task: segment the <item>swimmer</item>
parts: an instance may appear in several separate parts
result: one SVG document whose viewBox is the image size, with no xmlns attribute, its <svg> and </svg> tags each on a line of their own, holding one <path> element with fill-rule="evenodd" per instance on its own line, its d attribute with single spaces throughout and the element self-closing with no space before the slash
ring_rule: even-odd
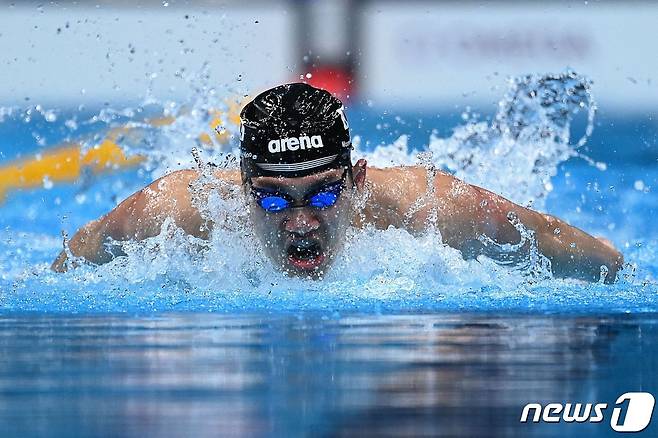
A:
<svg viewBox="0 0 658 438">
<path fill-rule="evenodd" d="M 432 222 L 441 235 L 443 243 L 457 249 L 466 259 L 484 255 L 505 264 L 513 264 L 526 260 L 534 238 L 538 249 L 551 263 L 551 270 L 556 277 L 569 277 L 598 282 L 602 271 L 607 271 L 606 282 L 614 281 L 623 263 L 623 256 L 608 240 L 593 237 L 555 217 L 530 210 L 482 188 L 468 184 L 441 170 L 433 173 L 423 166 L 404 166 L 389 168 L 369 168 L 365 160 L 351 161 L 351 138 L 342 103 L 328 92 L 302 83 L 279 85 L 260 94 L 245 106 L 241 113 L 240 144 L 240 170 L 213 170 L 223 196 L 246 196 L 250 221 L 269 259 L 287 275 L 321 279 L 344 244 L 348 227 L 402 228 L 415 235 L 426 232 Z M 169 218 L 186 233 L 207 240 L 216 224 L 195 206 L 202 205 L 197 198 L 209 190 L 192 190 L 202 175 L 200 170 L 182 170 L 166 175 L 128 198 L 103 217 L 86 225 L 67 244 L 71 254 L 94 264 L 106 263 L 123 252 L 108 242 L 146 239 L 160 234 L 164 221 Z M 76 263 L 67 263 L 67 252 L 63 250 L 51 266 L 54 271 L 64 271 Z M 533 240 L 522 237 L 523 228 L 533 234 Z M 499 245 L 507 245 L 508 250 L 502 252 Z"/>
</svg>

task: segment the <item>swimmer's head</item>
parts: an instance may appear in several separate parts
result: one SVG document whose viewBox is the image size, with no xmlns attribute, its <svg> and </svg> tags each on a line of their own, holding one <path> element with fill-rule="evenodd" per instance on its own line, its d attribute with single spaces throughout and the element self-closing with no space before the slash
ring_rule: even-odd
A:
<svg viewBox="0 0 658 438">
<path fill-rule="evenodd" d="M 351 144 L 347 121 L 342 103 L 328 92 L 302 83 L 282 85 L 263 92 L 246 105 L 241 113 L 241 170 L 243 183 L 248 196 L 251 216 L 257 233 L 269 257 L 288 274 L 315 278 L 322 276 L 343 244 L 351 218 L 351 207 L 355 189 L 362 187 L 365 179 L 365 161 L 360 161 L 353 169 L 350 158 Z"/>
</svg>

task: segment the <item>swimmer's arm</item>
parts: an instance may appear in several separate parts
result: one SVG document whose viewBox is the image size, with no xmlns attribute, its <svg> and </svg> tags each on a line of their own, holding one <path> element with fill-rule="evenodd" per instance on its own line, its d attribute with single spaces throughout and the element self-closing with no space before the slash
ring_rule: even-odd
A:
<svg viewBox="0 0 658 438">
<path fill-rule="evenodd" d="M 550 260 L 553 274 L 558 277 L 569 277 L 598 282 L 601 274 L 601 266 L 606 266 L 608 270 L 606 282 L 614 281 L 618 271 L 623 266 L 623 255 L 605 240 L 596 238 L 571 225 L 555 217 L 533 211 L 515 204 L 500 196 L 479 187 L 469 186 L 469 190 L 473 191 L 468 198 L 470 205 L 464 211 L 472 224 L 475 240 L 484 235 L 499 244 L 518 244 L 521 240 L 521 234 L 510 221 L 515 215 L 523 227 L 533 232 L 540 253 Z M 483 244 L 482 252 L 495 258 L 495 254 Z"/>
<path fill-rule="evenodd" d="M 158 235 L 166 218 L 171 217 L 177 225 L 189 234 L 205 238 L 203 220 L 196 209 L 192 207 L 188 189 L 189 183 L 198 176 L 195 171 L 179 171 L 162 178 L 127 198 L 114 209 L 100 219 L 90 222 L 79 230 L 68 243 L 69 250 L 72 255 L 83 258 L 94 264 L 101 264 L 109 262 L 115 257 L 123 254 L 119 246 L 109 247 L 111 241 L 141 240 Z M 54 271 L 63 272 L 67 270 L 67 253 L 63 250 L 51 266 Z"/>
<path fill-rule="evenodd" d="M 403 228 L 413 234 L 421 233 L 433 222 L 440 230 L 443 242 L 461 251 L 465 257 L 470 258 L 482 254 L 504 263 L 514 264 L 527 259 L 529 244 L 523 245 L 515 251 L 500 251 L 494 245 L 482 243 L 489 239 L 499 245 L 514 245 L 521 242 L 521 233 L 509 222 L 508 213 L 513 213 L 524 227 L 533 232 L 540 252 L 550 260 L 553 274 L 558 277 L 572 277 L 593 281 L 599 281 L 602 264 L 608 268 L 607 282 L 612 282 L 623 263 L 623 255 L 605 241 L 597 239 L 557 218 L 529 210 L 487 190 L 465 183 L 447 173 L 437 172 L 434 179 L 434 194 L 428 194 L 428 178 L 426 169 L 418 166 L 381 169 L 368 169 L 368 181 L 372 197 L 363 210 L 365 222 L 383 230 L 390 226 Z"/>
</svg>

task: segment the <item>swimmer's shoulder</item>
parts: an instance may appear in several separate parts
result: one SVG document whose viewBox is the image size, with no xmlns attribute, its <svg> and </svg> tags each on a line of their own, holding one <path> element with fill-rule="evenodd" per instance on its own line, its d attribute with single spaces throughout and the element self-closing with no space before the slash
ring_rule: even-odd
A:
<svg viewBox="0 0 658 438">
<path fill-rule="evenodd" d="M 425 223 L 433 208 L 439 209 L 439 227 L 449 233 L 454 233 L 453 227 L 463 223 L 463 218 L 470 214 L 470 207 L 474 202 L 474 187 L 462 181 L 449 173 L 438 170 L 431 177 L 427 168 L 420 166 L 398 166 L 389 168 L 368 168 L 367 179 L 372 201 L 367 207 L 372 211 L 371 216 L 378 218 L 385 218 L 384 223 L 409 228 L 408 222 L 418 225 Z"/>
<path fill-rule="evenodd" d="M 206 199 L 200 199 L 207 197 L 210 192 L 217 191 L 222 195 L 229 196 L 233 192 L 235 188 L 240 186 L 241 182 L 240 172 L 236 169 L 219 169 L 213 170 L 211 174 L 204 173 L 197 169 L 185 169 L 173 172 L 162 178 L 158 183 L 159 186 L 166 187 L 171 196 L 182 201 L 186 200 L 190 203 L 200 202 L 205 203 Z"/>
<path fill-rule="evenodd" d="M 126 210 L 127 214 L 134 217 L 141 227 L 146 228 L 142 231 L 152 234 L 157 233 L 162 220 L 167 217 L 174 219 L 177 225 L 189 234 L 203 238 L 207 238 L 207 231 L 211 228 L 197 206 L 205 204 L 206 199 L 214 180 L 210 177 L 210 182 L 202 177 L 202 172 L 196 169 L 184 169 L 172 172 L 154 181 L 139 192 L 129 201 L 132 205 Z M 225 181 L 231 183 L 235 181 L 239 174 L 230 170 L 217 171 L 216 177 L 218 182 Z M 152 224 L 156 229 L 148 229 L 148 224 Z"/>
<path fill-rule="evenodd" d="M 212 174 L 213 178 L 207 179 L 202 179 L 203 173 L 197 169 L 182 169 L 170 173 L 154 181 L 148 188 L 153 190 L 166 192 L 170 195 L 175 195 L 175 197 L 185 197 L 189 195 L 191 189 L 197 182 L 202 185 L 213 185 L 216 183 L 227 183 L 231 185 L 241 185 L 240 172 L 236 169 L 221 169 L 215 170 Z"/>
<path fill-rule="evenodd" d="M 199 171 L 192 169 L 184 169 L 169 173 L 155 180 L 143 189 L 140 194 L 142 198 L 155 208 L 163 208 L 172 204 L 178 204 L 179 209 L 182 203 L 187 204 L 189 201 L 189 188 L 192 183 L 199 178 Z"/>
<path fill-rule="evenodd" d="M 364 206 L 363 213 L 367 222 L 373 223 L 377 228 L 386 228 L 390 226 L 408 228 L 408 222 L 413 215 L 411 210 L 421 212 L 416 204 L 426 196 L 428 188 L 427 170 L 421 166 L 398 166 L 383 168 L 369 167 L 366 172 L 366 183 L 367 201 Z M 443 173 L 434 179 L 444 178 Z M 441 186 L 448 184 L 441 181 Z M 448 180 L 452 178 L 447 173 Z"/>
<path fill-rule="evenodd" d="M 213 172 L 214 177 L 224 182 L 240 186 L 242 182 L 240 171 L 237 169 L 227 169 L 221 168 L 223 169 L 218 169 Z"/>
<path fill-rule="evenodd" d="M 412 165 L 408 166 L 400 166 L 385 168 L 368 168 L 367 173 L 367 180 L 380 191 L 387 192 L 392 195 L 401 195 L 405 197 L 410 197 L 414 199 L 427 192 L 429 185 L 429 177 L 427 167 Z M 433 177 L 434 191 L 436 195 L 441 196 L 447 195 L 466 184 L 449 173 L 437 169 Z"/>
</svg>

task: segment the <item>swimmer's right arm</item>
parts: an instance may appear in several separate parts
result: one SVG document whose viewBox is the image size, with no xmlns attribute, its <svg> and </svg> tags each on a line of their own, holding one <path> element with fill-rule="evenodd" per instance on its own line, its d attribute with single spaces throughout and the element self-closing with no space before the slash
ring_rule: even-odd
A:
<svg viewBox="0 0 658 438">
<path fill-rule="evenodd" d="M 94 264 L 101 264 L 109 262 L 115 257 L 123 254 L 119 246 L 110 246 L 110 241 L 140 240 L 158 235 L 166 218 L 171 217 L 177 225 L 188 233 L 203 238 L 203 221 L 198 211 L 192 206 L 188 187 L 191 181 L 197 177 L 197 171 L 177 171 L 158 180 L 127 198 L 114 209 L 100 219 L 90 222 L 79 230 L 68 243 L 68 250 L 73 256 L 85 259 Z M 65 272 L 69 267 L 67 251 L 62 251 L 53 263 L 51 269 L 58 272 Z"/>
</svg>

